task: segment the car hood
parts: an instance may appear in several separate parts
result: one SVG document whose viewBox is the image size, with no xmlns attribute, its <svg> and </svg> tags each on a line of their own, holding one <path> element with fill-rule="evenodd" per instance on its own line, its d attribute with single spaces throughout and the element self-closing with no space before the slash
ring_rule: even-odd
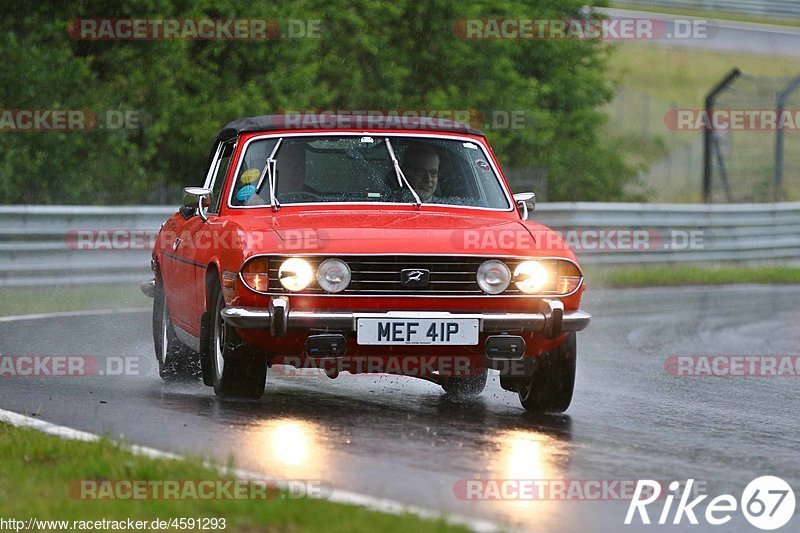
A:
<svg viewBox="0 0 800 533">
<path fill-rule="evenodd" d="M 529 255 L 533 252 L 542 253 L 538 241 L 541 235 L 551 230 L 538 224 L 505 218 L 494 214 L 488 216 L 474 210 L 463 213 L 427 211 L 373 210 L 367 211 L 317 210 L 312 212 L 292 213 L 283 210 L 273 216 L 259 216 L 237 221 L 244 231 L 263 231 L 269 227 L 277 234 L 279 251 L 286 253 L 367 254 L 410 254 Z M 251 250 L 255 253 L 275 253 L 274 249 Z"/>
</svg>

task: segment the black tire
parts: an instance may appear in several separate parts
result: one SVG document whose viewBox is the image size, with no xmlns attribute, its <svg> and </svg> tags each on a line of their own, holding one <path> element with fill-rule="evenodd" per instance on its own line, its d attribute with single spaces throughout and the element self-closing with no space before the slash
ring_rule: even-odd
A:
<svg viewBox="0 0 800 533">
<path fill-rule="evenodd" d="M 521 404 L 527 411 L 537 413 L 561 413 L 567 410 L 572 401 L 575 379 L 577 346 L 575 333 L 570 333 L 566 340 L 559 346 L 550 352 L 540 355 L 536 369 L 531 377 L 520 380 L 518 387 L 518 394 Z"/>
<path fill-rule="evenodd" d="M 486 367 L 479 369 L 471 369 L 472 374 L 465 376 L 458 376 L 450 377 L 442 381 L 441 385 L 445 392 L 449 395 L 464 397 L 472 397 L 480 395 L 485 388 L 487 381 L 488 371 Z M 476 370 L 479 373 L 475 374 Z"/>
<path fill-rule="evenodd" d="M 201 318 L 201 344 L 200 363 L 202 380 L 205 386 L 213 387 L 213 353 L 209 350 L 212 345 L 209 340 L 213 326 L 212 322 L 213 311 L 206 311 Z M 212 304 L 216 303 L 215 299 Z"/>
<path fill-rule="evenodd" d="M 265 387 L 267 370 L 266 360 L 257 354 L 253 354 L 240 340 L 233 329 L 223 321 L 220 312 L 225 306 L 224 297 L 219 289 L 214 296 L 215 308 L 211 321 L 211 328 L 208 336 L 210 344 L 207 348 L 212 357 L 212 374 L 214 391 L 217 396 L 223 398 L 235 398 L 258 399 L 263 395 Z"/>
<path fill-rule="evenodd" d="M 152 323 L 155 353 L 159 368 L 159 375 L 165 382 L 188 381 L 196 379 L 199 374 L 199 354 L 184 344 L 177 337 L 170 316 L 165 296 L 163 284 L 158 278 L 155 286 Z"/>
</svg>

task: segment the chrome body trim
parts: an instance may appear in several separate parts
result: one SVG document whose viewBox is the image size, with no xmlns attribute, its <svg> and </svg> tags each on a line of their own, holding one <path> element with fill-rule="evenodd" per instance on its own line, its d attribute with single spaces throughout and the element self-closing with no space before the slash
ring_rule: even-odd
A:
<svg viewBox="0 0 800 533">
<path fill-rule="evenodd" d="M 270 334 L 277 337 L 285 336 L 287 329 L 289 309 L 288 300 L 285 298 L 273 298 L 270 303 Z"/>
<path fill-rule="evenodd" d="M 563 302 L 556 300 L 542 300 L 542 312 L 546 318 L 543 330 L 544 334 L 549 338 L 554 338 L 562 332 L 563 328 L 564 309 Z"/>
<path fill-rule="evenodd" d="M 544 332 L 553 325 L 553 317 L 551 312 L 506 313 L 463 313 L 410 311 L 391 311 L 379 313 L 312 311 L 288 310 L 285 323 L 288 330 L 301 330 L 314 331 L 319 330 L 332 331 L 355 332 L 357 319 L 362 318 L 420 317 L 425 318 L 476 318 L 480 320 L 480 329 L 481 333 L 498 332 Z M 230 326 L 242 329 L 261 329 L 270 330 L 273 323 L 271 309 L 247 307 L 232 307 L 228 306 L 221 311 L 222 318 Z M 564 311 L 559 332 L 576 332 L 585 329 L 591 321 L 591 315 L 582 310 Z"/>
</svg>

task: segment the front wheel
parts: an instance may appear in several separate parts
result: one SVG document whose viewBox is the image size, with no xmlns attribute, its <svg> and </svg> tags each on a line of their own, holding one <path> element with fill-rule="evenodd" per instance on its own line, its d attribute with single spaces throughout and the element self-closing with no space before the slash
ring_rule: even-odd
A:
<svg viewBox="0 0 800 533">
<path fill-rule="evenodd" d="M 518 396 L 523 407 L 528 411 L 538 413 L 561 413 L 567 410 L 573 397 L 576 369 L 576 333 L 569 334 L 566 341 L 553 350 L 541 355 L 538 360 L 538 365 L 532 376 L 521 380 L 518 385 Z"/>
<path fill-rule="evenodd" d="M 181 342 L 177 337 L 170 316 L 164 290 L 163 282 L 157 281 L 155 288 L 152 321 L 155 353 L 159 368 L 159 376 L 167 382 L 196 379 L 199 369 L 199 354 Z"/>
<path fill-rule="evenodd" d="M 222 292 L 217 291 L 215 310 L 212 319 L 212 328 L 210 338 L 210 353 L 213 358 L 213 385 L 216 396 L 227 398 L 241 398 L 258 399 L 263 395 L 265 386 L 267 370 L 266 361 L 262 358 L 250 353 L 240 340 L 233 329 L 224 322 L 221 316 L 221 311 L 226 306 Z"/>
</svg>

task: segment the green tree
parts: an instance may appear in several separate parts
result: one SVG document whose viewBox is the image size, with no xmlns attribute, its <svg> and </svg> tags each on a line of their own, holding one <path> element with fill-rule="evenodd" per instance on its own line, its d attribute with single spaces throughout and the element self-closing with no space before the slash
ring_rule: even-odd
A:
<svg viewBox="0 0 800 533">
<path fill-rule="evenodd" d="M 212 135 L 226 122 L 242 116 L 265 114 L 279 110 L 364 109 L 497 110 L 523 113 L 525 128 L 486 130 L 500 161 L 507 167 L 542 166 L 548 169 L 550 200 L 625 200 L 625 185 L 634 179 L 634 172 L 600 135 L 605 118 L 598 108 L 614 95 L 604 71 L 610 47 L 599 41 L 555 40 L 463 40 L 453 29 L 459 19 L 496 17 L 541 18 L 575 18 L 586 2 L 581 0 L 502 1 L 470 4 L 454 0 L 402 1 L 355 0 L 351 2 L 312 0 L 240 3 L 232 1 L 137 0 L 111 9 L 106 1 L 90 0 L 69 4 L 48 0 L 37 3 L 7 2 L 0 19 L 0 56 L 7 71 L 0 81 L 3 109 L 76 109 L 137 111 L 142 118 L 142 128 L 128 131 L 56 132 L 0 132 L 0 203 L 127 203 L 175 201 L 182 186 L 201 180 Z M 104 17 L 133 18 L 221 18 L 320 19 L 320 38 L 255 41 L 77 41 L 66 33 L 70 19 Z"/>
</svg>

